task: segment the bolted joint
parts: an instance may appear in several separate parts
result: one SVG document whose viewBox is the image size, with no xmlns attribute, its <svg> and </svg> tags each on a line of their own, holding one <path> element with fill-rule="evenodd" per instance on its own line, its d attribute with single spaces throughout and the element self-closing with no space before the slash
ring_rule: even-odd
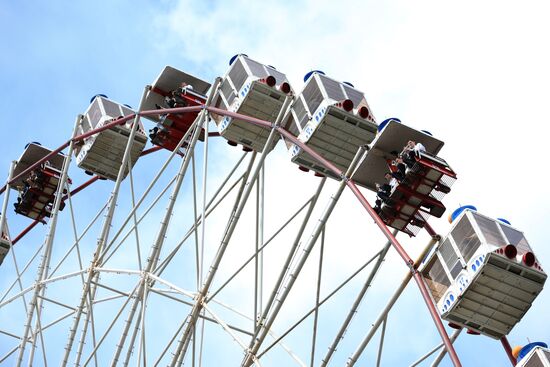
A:
<svg viewBox="0 0 550 367">
<path fill-rule="evenodd" d="M 417 273 L 417 267 L 412 259 L 409 259 L 406 263 L 410 271 L 413 275 Z"/>
</svg>

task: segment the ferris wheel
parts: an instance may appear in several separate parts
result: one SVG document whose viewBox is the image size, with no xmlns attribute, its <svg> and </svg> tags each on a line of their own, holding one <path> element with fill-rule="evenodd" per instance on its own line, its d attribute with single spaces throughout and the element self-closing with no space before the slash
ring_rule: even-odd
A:
<svg viewBox="0 0 550 367">
<path fill-rule="evenodd" d="M 469 206 L 453 212 L 451 234 L 440 237 L 428 223 L 430 216 L 442 217 L 446 209 L 442 201 L 458 176 L 439 154 L 444 143 L 430 134 L 389 118 L 378 125 L 363 93 L 350 83 L 337 81 L 317 70 L 306 74 L 302 91 L 296 94 L 284 73 L 241 54 L 231 59 L 228 72 L 212 84 L 169 66 L 144 91 L 137 111 L 102 95 L 94 95 L 87 110 L 77 117 L 70 139 L 53 151 L 35 142 L 26 145 L 20 158 L 12 164 L 4 191 L 1 224 L 0 362 L 15 365 L 194 365 L 301 365 L 384 364 L 384 341 L 390 313 L 409 283 L 414 280 L 443 342 L 411 365 L 429 362 L 437 366 L 447 353 L 455 367 L 461 364 L 452 344 L 462 330 L 500 339 L 512 358 L 506 335 L 525 314 L 545 283 L 546 275 L 523 234 L 505 221 L 484 216 Z M 379 309 L 368 328 L 356 326 L 368 293 L 378 282 L 382 288 L 394 288 L 385 300 L 378 300 Z M 374 282 L 394 248 L 402 264 L 403 279 Z M 412 257 L 396 237 L 414 238 L 422 229 L 429 233 L 429 242 Z M 18 234 L 11 233 L 11 193 L 16 193 L 15 212 L 31 223 Z M 355 203 L 359 214 L 339 211 L 337 204 L 341 200 Z M 457 329 L 450 337 L 446 332 L 442 318 Z M 376 194 L 374 206 L 365 198 Z M 365 351 L 370 344 L 376 344 L 368 355 Z M 143 123 L 154 124 L 148 133 Z"/>
</svg>

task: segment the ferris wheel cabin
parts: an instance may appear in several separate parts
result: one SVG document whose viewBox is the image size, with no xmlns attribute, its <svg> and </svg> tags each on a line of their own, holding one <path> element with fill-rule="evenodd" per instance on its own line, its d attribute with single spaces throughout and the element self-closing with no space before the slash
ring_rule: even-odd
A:
<svg viewBox="0 0 550 367">
<path fill-rule="evenodd" d="M 206 95 L 211 85 L 207 82 L 170 66 L 166 66 L 162 71 L 153 84 L 144 101 L 143 109 L 148 110 L 198 106 L 205 104 L 206 100 Z M 149 136 L 153 144 L 160 146 L 171 151 L 177 147 L 181 139 L 183 138 L 198 116 L 199 111 L 180 114 L 153 115 L 145 117 L 157 123 L 157 126 L 149 131 Z M 199 139 L 204 141 L 204 134 L 200 134 Z"/>
<path fill-rule="evenodd" d="M 517 358 L 517 362 L 516 367 L 550 367 L 550 351 L 547 344 L 543 342 L 533 342 L 526 345 L 520 349 Z"/>
<path fill-rule="evenodd" d="M 18 197 L 16 203 L 14 203 L 15 212 L 32 219 L 45 223 L 45 218 L 51 216 L 51 212 L 61 175 L 61 171 L 65 155 L 58 153 L 28 172 L 17 180 L 11 183 L 10 187 L 18 192 Z M 15 177 L 20 175 L 37 162 L 45 157 L 53 151 L 43 147 L 38 143 L 34 142 L 26 145 L 24 152 L 15 165 L 13 176 Z M 64 208 L 64 203 L 61 203 L 60 210 Z M 67 183 L 71 183 L 70 178 Z"/>
<path fill-rule="evenodd" d="M 319 71 L 313 71 L 305 75 L 305 85 L 301 93 L 297 96 L 288 112 L 285 122 L 285 127 L 309 147 L 314 149 L 326 159 L 343 171 L 348 168 L 359 147 L 371 143 L 376 136 L 377 126 L 371 110 L 363 93 L 353 87 L 350 83 L 340 82 L 328 77 Z M 334 173 L 320 164 L 295 144 L 288 144 L 292 162 L 297 164 L 304 169 L 310 169 L 323 175 L 335 178 Z"/>
<path fill-rule="evenodd" d="M 522 318 L 529 309 L 537 296 L 542 290 L 547 276 L 541 267 L 523 233 L 501 220 L 496 220 L 464 207 L 452 214 L 456 217 L 450 231 L 427 261 L 422 273 L 429 288 L 433 299 L 443 319 L 496 339 L 508 334 L 511 330 Z"/>
<path fill-rule="evenodd" d="M 293 92 L 286 75 L 278 71 L 274 67 L 262 64 L 249 58 L 244 53 L 233 57 L 230 62 L 230 67 L 223 79 L 213 101 L 214 107 L 241 114 L 273 123 L 281 113 L 286 98 L 292 98 Z M 252 149 L 259 152 L 263 151 L 265 144 L 270 133 L 270 129 L 259 126 L 234 118 L 213 114 L 214 119 L 222 136 L 232 145 L 241 144 L 246 149 Z M 271 146 L 267 147 L 268 151 L 272 150 L 279 138 L 277 135 Z"/>
<path fill-rule="evenodd" d="M 115 181 L 117 177 L 132 128 L 133 119 L 121 125 L 118 125 L 88 137 L 82 141 L 80 145 L 75 146 L 75 154 L 78 167 L 90 174 L 94 174 Z M 102 95 L 97 95 L 92 100 L 90 105 L 84 114 L 79 130 L 79 134 L 84 134 L 94 129 L 99 128 L 121 117 L 135 113 L 131 108 L 113 101 Z M 129 163 L 134 167 L 147 141 L 147 137 L 140 122 L 133 140 Z M 124 178 L 128 173 L 128 166 L 124 171 Z"/>
<path fill-rule="evenodd" d="M 446 209 L 442 202 L 443 197 L 450 192 L 451 187 L 456 180 L 456 174 L 445 160 L 437 156 L 444 143 L 426 132 L 420 131 L 406 125 L 395 119 L 388 119 L 381 124 L 376 138 L 369 149 L 361 159 L 356 170 L 351 178 L 358 184 L 376 192 L 381 200 L 380 206 L 376 208 L 379 215 L 386 225 L 399 230 L 411 236 L 415 236 L 428 220 L 430 216 L 441 217 Z M 407 146 L 411 143 L 422 145 L 423 149 L 415 152 Z M 391 187 L 383 193 L 377 188 L 384 185 Z M 388 182 L 388 175 L 392 177 Z"/>
</svg>

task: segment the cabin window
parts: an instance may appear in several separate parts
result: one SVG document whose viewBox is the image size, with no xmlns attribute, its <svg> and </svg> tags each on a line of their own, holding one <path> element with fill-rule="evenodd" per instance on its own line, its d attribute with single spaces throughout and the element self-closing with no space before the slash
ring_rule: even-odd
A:
<svg viewBox="0 0 550 367">
<path fill-rule="evenodd" d="M 247 73 L 245 69 L 242 64 L 240 59 L 236 60 L 228 75 L 232 82 L 236 90 L 239 92 L 247 78 Z"/>
<path fill-rule="evenodd" d="M 246 62 L 252 74 L 253 75 L 261 78 L 266 77 L 269 75 L 264 68 L 264 65 L 253 60 L 247 58 Z"/>
<path fill-rule="evenodd" d="M 99 122 L 102 116 L 102 113 L 100 107 L 100 98 L 94 98 L 93 102 L 89 108 L 88 113 L 88 121 L 84 120 L 83 121 L 83 126 L 82 127 L 84 131 L 85 132 L 89 131 L 95 128 Z"/>
<path fill-rule="evenodd" d="M 434 255 L 432 259 L 423 272 L 425 280 L 436 303 L 442 298 L 450 285 L 450 281 L 438 257 Z"/>
<path fill-rule="evenodd" d="M 451 234 L 456 245 L 465 261 L 468 262 L 472 257 L 479 247 L 480 247 L 481 243 L 472 226 L 469 221 L 469 219 L 467 216 L 463 216 L 459 223 L 456 225 Z"/>
<path fill-rule="evenodd" d="M 449 238 L 447 238 L 440 247 L 439 252 L 443 259 L 453 279 L 459 274 L 463 267 L 456 252 L 451 243 Z"/>
<path fill-rule="evenodd" d="M 228 79 L 225 79 L 220 88 L 225 98 L 228 105 L 230 107 L 234 100 L 236 95 L 231 85 L 230 84 Z"/>
<path fill-rule="evenodd" d="M 342 90 L 341 85 L 340 83 L 328 78 L 321 76 L 320 77 L 320 78 L 325 89 L 328 97 L 336 101 L 341 101 L 345 99 L 347 99 L 346 98 Z"/>
<path fill-rule="evenodd" d="M 500 247 L 507 245 L 507 241 L 504 239 L 499 230 L 497 223 L 493 220 L 488 219 L 479 215 L 475 215 L 476 220 L 487 243 L 495 246 Z"/>
<path fill-rule="evenodd" d="M 313 115 L 324 99 L 320 90 L 317 84 L 317 80 L 314 78 L 310 78 L 307 84 L 302 93 L 303 97 L 306 102 L 310 112 Z"/>
<path fill-rule="evenodd" d="M 302 131 L 304 129 L 308 122 L 308 115 L 302 99 L 303 98 L 299 98 L 294 102 L 293 109 L 294 111 L 296 116 L 297 124 Z M 294 132 L 293 130 L 293 133 L 297 136 L 299 132 L 298 131 Z"/>
<path fill-rule="evenodd" d="M 121 112 L 118 104 L 107 100 L 103 99 L 103 104 L 105 111 L 106 115 L 116 118 L 120 116 Z"/>
<path fill-rule="evenodd" d="M 509 244 L 515 245 L 517 249 L 519 254 L 523 254 L 532 251 L 527 241 L 524 236 L 521 232 L 507 226 L 502 225 L 500 226 L 508 240 Z"/>
</svg>

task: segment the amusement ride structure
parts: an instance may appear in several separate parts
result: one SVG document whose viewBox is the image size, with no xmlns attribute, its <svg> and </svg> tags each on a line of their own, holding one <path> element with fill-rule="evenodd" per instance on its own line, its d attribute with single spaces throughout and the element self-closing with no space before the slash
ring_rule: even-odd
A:
<svg viewBox="0 0 550 367">
<path fill-rule="evenodd" d="M 514 352 L 506 338 L 542 290 L 547 276 L 523 233 L 503 218 L 495 219 L 478 212 L 474 206 L 462 206 L 449 215 L 451 226 L 448 235 L 437 235 L 428 222 L 431 216 L 442 217 L 446 210 L 442 202 L 458 175 L 439 154 L 444 143 L 426 131 L 417 130 L 394 118 L 378 123 L 363 93 L 350 83 L 340 82 L 317 70 L 306 74 L 301 92 L 295 91 L 284 73 L 241 54 L 232 58 L 228 72 L 211 84 L 168 65 L 144 91 L 137 111 L 101 95 L 94 96 L 85 112 L 77 116 L 71 138 L 53 151 L 36 142 L 28 143 L 19 159 L 12 163 L 3 193 L 0 223 L 0 277 L 6 280 L 0 296 L 0 326 L 1 362 L 13 365 L 170 365 L 202 365 L 204 357 L 217 355 L 224 365 L 333 365 L 335 354 L 390 251 L 395 251 L 404 263 L 404 277 L 374 321 L 354 343 L 356 349 L 344 358 L 347 367 L 363 363 L 364 351 L 378 331 L 380 335 L 375 360 L 364 364 L 383 365 L 383 347 L 388 314 L 413 279 L 443 342 L 411 365 L 427 362 L 436 367 L 447 354 L 455 367 L 462 364 L 452 344 L 463 330 L 500 340 L 513 365 L 547 366 L 550 353 L 544 343 L 534 343 Z M 328 260 L 323 258 L 327 223 L 347 187 L 388 241 L 358 269 L 347 269 L 346 278 L 330 292 L 322 292 L 321 279 Z M 279 178 L 276 194 L 266 176 L 266 159 L 282 139 L 292 163 L 317 181 L 299 204 L 285 200 L 285 192 L 299 189 Z M 323 328 L 323 308 L 367 267 L 369 271 L 349 299 L 335 329 Z M 305 303 L 294 290 L 312 251 L 319 251 L 316 278 L 307 282 L 315 297 L 307 308 L 291 313 L 293 324 L 288 325 L 288 304 Z M 306 320 L 313 323 L 307 346 L 312 352 L 298 355 L 294 346 L 286 343 L 289 335 Z M 297 208 L 270 234 L 266 218 L 276 217 L 265 205 L 273 196 L 284 206 Z M 415 260 L 395 236 L 414 237 L 423 229 L 432 237 Z M 17 234 L 10 233 L 11 204 L 17 215 L 27 217 L 30 225 Z M 91 177 L 77 184 L 72 163 Z M 153 155 L 166 158 L 159 164 L 140 164 Z M 43 242 L 37 241 L 38 223 L 46 229 Z M 376 201 L 370 204 L 364 194 L 375 191 Z M 456 330 L 450 337 L 445 330 L 444 321 Z M 243 154 L 236 158 L 235 147 L 242 147 Z M 357 226 L 363 226 L 363 218 L 353 218 Z M 144 121 L 154 124 L 147 133 Z M 225 140 L 231 147 L 216 143 Z"/>
</svg>

